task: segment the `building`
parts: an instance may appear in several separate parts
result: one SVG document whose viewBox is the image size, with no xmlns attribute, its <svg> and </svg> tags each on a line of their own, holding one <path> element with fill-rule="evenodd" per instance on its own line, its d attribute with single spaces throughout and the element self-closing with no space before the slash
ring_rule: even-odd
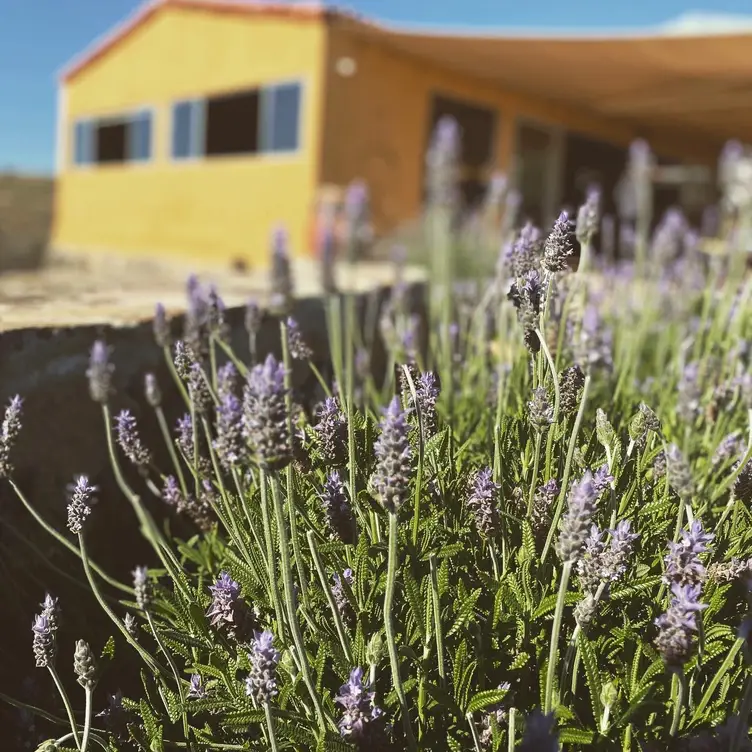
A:
<svg viewBox="0 0 752 752">
<path fill-rule="evenodd" d="M 225 263 L 241 259 L 254 266 L 265 263 L 270 230 L 279 220 L 288 225 L 294 250 L 309 253 L 314 206 L 321 186 L 342 186 L 360 177 L 370 186 L 375 231 L 386 234 L 419 215 L 423 190 L 424 153 L 432 127 L 442 114 L 454 114 L 464 130 L 463 191 L 470 201 L 480 194 L 493 167 L 507 171 L 521 191 L 526 215 L 546 224 L 562 203 L 578 203 L 589 180 L 601 181 L 608 201 L 624 168 L 626 148 L 634 137 L 647 138 L 664 163 L 714 164 L 726 138 L 752 139 L 752 62 L 750 29 L 698 31 L 674 28 L 654 33 L 586 36 L 397 29 L 317 5 L 231 0 L 158 0 L 147 5 L 65 69 L 59 81 L 57 189 L 53 244 L 63 249 L 141 254 L 177 254 Z M 675 188 L 657 198 L 675 202 Z"/>
</svg>

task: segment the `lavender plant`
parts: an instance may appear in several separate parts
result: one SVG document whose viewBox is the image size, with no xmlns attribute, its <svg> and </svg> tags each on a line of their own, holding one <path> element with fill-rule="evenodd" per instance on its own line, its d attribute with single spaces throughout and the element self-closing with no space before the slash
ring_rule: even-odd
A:
<svg viewBox="0 0 752 752">
<path fill-rule="evenodd" d="M 428 160 L 432 232 L 445 232 L 427 320 L 418 328 L 407 296 L 394 295 L 384 318 L 388 360 L 401 366 L 381 382 L 369 369 L 379 326 L 363 333 L 350 292 L 326 289 L 331 367 L 321 369 L 309 394 L 297 389 L 293 370 L 319 359 L 297 326 L 287 235 L 277 230 L 272 244 L 273 307 L 266 316 L 255 303 L 246 309 L 247 351 L 232 352 L 218 292 L 191 279 L 183 337 L 174 342 L 165 310 L 158 306 L 153 329 L 173 382 L 158 385 L 153 374 L 145 378 L 146 414 L 118 411 L 116 353 L 99 341 L 92 349 L 88 374 L 91 397 L 99 407 L 114 475 L 123 498 L 102 501 L 135 514 L 151 552 L 149 561 L 133 561 L 133 582 L 121 583 L 94 563 L 87 541 L 98 513 L 100 491 L 83 475 L 68 489 L 67 530 L 60 533 L 36 511 L 15 478 L 14 453 L 22 436 L 22 399 L 9 402 L 0 434 L 0 477 L 47 532 L 78 557 L 85 582 L 112 625 L 112 644 L 126 655 L 143 691 L 106 696 L 101 688 L 110 669 L 85 640 L 63 646 L 58 628 L 65 605 L 48 595 L 33 622 L 29 658 L 55 687 L 65 712 L 47 748 L 93 749 L 402 750 L 740 750 L 748 747 L 752 694 L 750 635 L 752 427 L 743 344 L 752 338 L 752 282 L 732 269 L 699 287 L 672 260 L 651 279 L 624 268 L 597 268 L 598 196 L 591 194 L 578 214 L 575 236 L 588 253 L 579 273 L 569 270 L 574 249 L 570 217 L 562 212 L 548 235 L 527 224 L 495 245 L 505 247 L 494 276 L 468 294 L 449 285 L 458 203 L 458 125 L 445 118 L 433 140 Z M 282 357 L 259 351 L 259 332 L 277 316 Z M 364 193 L 358 183 L 351 189 L 350 241 L 366 218 Z M 70 695 L 57 671 L 69 646 L 79 695 Z M 168 394 L 185 401 L 174 433 L 162 410 Z M 185 537 L 169 536 L 161 518 L 180 513 L 191 530 Z M 651 155 L 638 146 L 631 169 L 640 180 Z M 151 445 L 146 427 L 153 421 L 167 451 Z M 671 219 L 672 244 L 686 224 Z M 498 185 L 484 210 L 499 206 Z"/>
</svg>

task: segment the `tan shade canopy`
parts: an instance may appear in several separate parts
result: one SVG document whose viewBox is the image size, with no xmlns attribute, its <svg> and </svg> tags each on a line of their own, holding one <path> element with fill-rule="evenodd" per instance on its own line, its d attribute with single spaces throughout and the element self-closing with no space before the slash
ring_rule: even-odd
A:
<svg viewBox="0 0 752 752">
<path fill-rule="evenodd" d="M 486 36 L 478 34 L 426 33 L 372 26 L 370 31 L 401 51 L 503 86 L 507 89 L 572 106 L 580 106 L 597 115 L 664 130 L 676 128 L 692 131 L 698 136 L 720 141 L 732 138 L 752 141 L 752 32 L 697 35 L 658 34 L 603 37 Z"/>
</svg>

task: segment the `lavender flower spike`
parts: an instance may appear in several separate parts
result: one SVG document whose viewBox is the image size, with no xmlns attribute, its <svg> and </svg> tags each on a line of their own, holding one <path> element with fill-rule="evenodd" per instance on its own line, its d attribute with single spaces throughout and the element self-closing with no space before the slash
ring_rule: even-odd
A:
<svg viewBox="0 0 752 752">
<path fill-rule="evenodd" d="M 288 465 L 292 459 L 292 442 L 288 426 L 286 403 L 285 372 L 284 365 L 276 360 L 273 355 L 269 354 L 263 364 L 256 365 L 250 372 L 244 392 L 243 417 L 243 425 L 244 435 L 254 448 L 258 464 L 267 471 L 274 471 L 282 469 Z"/>
<path fill-rule="evenodd" d="M 51 628 L 49 620 L 44 614 L 36 616 L 32 626 L 33 640 L 32 646 L 35 659 L 36 666 L 40 668 L 53 667 L 56 652 L 56 642 L 55 631 Z"/>
<path fill-rule="evenodd" d="M 377 458 L 377 466 L 372 481 L 373 487 L 382 505 L 389 512 L 396 513 L 408 497 L 412 458 L 408 435 L 409 428 L 406 414 L 401 405 L 399 397 L 395 396 L 385 411 L 381 424 L 381 433 L 375 444 L 375 451 Z"/>
<path fill-rule="evenodd" d="M 110 349 L 102 340 L 97 340 L 92 347 L 89 364 L 86 374 L 89 380 L 90 395 L 93 401 L 106 405 L 112 391 L 112 375 L 114 368 L 109 359 L 110 355 Z"/>
<path fill-rule="evenodd" d="M 10 476 L 13 470 L 10 460 L 10 452 L 21 430 L 21 414 L 23 402 L 22 398 L 17 395 L 11 399 L 5 412 L 0 435 L 0 478 L 6 478 Z"/>
<path fill-rule="evenodd" d="M 672 587 L 673 598 L 667 611 L 658 618 L 655 623 L 659 631 L 655 641 L 656 648 L 662 657 L 665 664 L 672 670 L 679 670 L 690 658 L 693 646 L 693 633 L 697 631 L 697 613 L 708 606 L 698 602 L 700 590 L 699 586 L 679 585 L 675 583 Z"/>
<path fill-rule="evenodd" d="M 493 481 L 491 468 L 485 468 L 478 471 L 475 475 L 468 500 L 468 505 L 474 514 L 477 528 L 482 535 L 488 538 L 498 535 L 500 523 L 498 505 L 499 486 Z"/>
<path fill-rule="evenodd" d="M 314 428 L 318 443 L 319 450 L 325 465 L 329 467 L 342 467 L 346 464 L 348 457 L 348 432 L 347 419 L 335 398 L 331 397 L 325 399 L 318 410 L 318 421 Z"/>
<path fill-rule="evenodd" d="M 345 543 L 353 543 L 354 520 L 345 488 L 339 472 L 334 470 L 327 477 L 321 497 L 322 504 L 326 513 L 328 524 L 335 536 Z"/>
<path fill-rule="evenodd" d="M 425 441 L 436 433 L 438 420 L 437 417 L 436 405 L 440 394 L 437 378 L 433 372 L 428 371 L 421 373 L 415 385 L 416 389 L 417 402 L 421 412 L 421 417 L 423 432 L 423 440 Z"/>
<path fill-rule="evenodd" d="M 518 752 L 558 752 L 559 748 L 558 736 L 555 730 L 555 718 L 553 713 L 545 714 L 539 710 L 535 710 L 527 717 L 524 735 Z"/>
<path fill-rule="evenodd" d="M 150 464 L 152 457 L 150 452 L 143 444 L 138 433 L 136 418 L 127 410 L 122 410 L 115 418 L 115 423 L 118 443 L 121 449 L 130 462 L 141 470 Z"/>
<path fill-rule="evenodd" d="M 95 502 L 94 495 L 98 489 L 90 484 L 88 478 L 82 475 L 78 477 L 75 483 L 69 487 L 69 501 L 67 509 L 67 527 L 75 536 L 82 531 L 86 517 L 91 513 L 91 507 Z"/>
<path fill-rule="evenodd" d="M 216 438 L 213 442 L 213 447 L 221 463 L 225 469 L 229 469 L 243 458 L 245 451 L 245 443 L 243 437 L 243 406 L 241 400 L 230 390 L 222 389 L 219 403 L 216 408 Z"/>
<path fill-rule="evenodd" d="M 544 254 L 542 262 L 543 267 L 550 275 L 567 269 L 567 261 L 574 251 L 570 236 L 570 227 L 571 223 L 569 215 L 566 211 L 562 211 L 553 226 L 552 230 L 544 244 Z"/>
<path fill-rule="evenodd" d="M 251 666 L 250 674 L 246 679 L 246 694 L 252 697 L 260 704 L 269 703 L 273 697 L 279 694 L 275 675 L 280 656 L 279 652 L 273 646 L 274 636 L 270 631 L 264 631 L 255 635 L 252 651 L 249 655 Z"/>
<path fill-rule="evenodd" d="M 378 733 L 381 729 L 372 727 L 372 723 L 383 716 L 383 712 L 374 702 L 375 692 L 369 691 L 369 684 L 363 681 L 363 668 L 357 667 L 351 671 L 348 682 L 342 686 L 334 699 L 343 707 L 343 715 L 339 722 L 341 736 L 347 740 L 363 741 L 372 736 L 374 731 Z"/>
<path fill-rule="evenodd" d="M 200 674 L 192 674 L 190 680 L 190 686 L 188 694 L 188 698 L 193 699 L 202 699 L 206 698 L 207 692 Z"/>
<path fill-rule="evenodd" d="M 132 573 L 134 588 L 134 598 L 139 609 L 146 611 L 151 603 L 151 590 L 148 578 L 148 572 L 147 567 L 137 566 Z"/>
<path fill-rule="evenodd" d="M 272 235 L 271 291 L 271 308 L 275 311 L 280 313 L 288 311 L 292 305 L 293 291 L 293 284 L 291 267 L 289 255 L 289 237 L 285 227 L 277 227 Z"/>
<path fill-rule="evenodd" d="M 572 483 L 568 497 L 568 505 L 560 526 L 560 535 L 556 547 L 557 553 L 563 562 L 572 562 L 578 559 L 589 532 L 597 498 L 592 476 L 590 472 L 586 471 L 580 481 Z"/>
<path fill-rule="evenodd" d="M 153 321 L 153 328 L 156 345 L 163 348 L 171 346 L 171 338 L 170 327 L 164 305 L 158 303 L 155 309 L 155 313 Z"/>
<path fill-rule="evenodd" d="M 289 354 L 295 360 L 307 360 L 311 358 L 313 354 L 312 350 L 307 344 L 302 336 L 298 322 L 290 316 L 286 320 Z"/>
</svg>

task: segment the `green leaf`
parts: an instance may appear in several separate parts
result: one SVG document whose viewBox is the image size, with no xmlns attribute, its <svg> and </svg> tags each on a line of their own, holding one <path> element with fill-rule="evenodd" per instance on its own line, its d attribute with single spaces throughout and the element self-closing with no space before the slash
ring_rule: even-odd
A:
<svg viewBox="0 0 752 752">
<path fill-rule="evenodd" d="M 603 689 L 598 668 L 598 661 L 592 644 L 581 631 L 578 638 L 578 643 L 585 669 L 587 682 L 590 692 L 594 721 L 598 725 L 603 713 L 603 708 L 601 700 L 601 696 Z"/>
<path fill-rule="evenodd" d="M 447 637 L 450 637 L 464 628 L 474 615 L 475 605 L 483 590 L 479 588 L 469 593 L 460 603 L 456 610 L 457 615 L 451 628 L 447 633 Z"/>
<path fill-rule="evenodd" d="M 105 658 L 111 660 L 115 657 L 115 646 L 116 644 L 113 636 L 110 635 L 101 653 L 101 658 Z"/>
<path fill-rule="evenodd" d="M 512 662 L 509 667 L 509 671 L 518 670 L 525 666 L 531 657 L 529 653 L 524 651 L 517 654 Z"/>
<path fill-rule="evenodd" d="M 466 712 L 473 713 L 487 707 L 495 705 L 501 702 L 508 693 L 507 689 L 494 689 L 487 690 L 477 693 L 467 705 Z"/>
</svg>

